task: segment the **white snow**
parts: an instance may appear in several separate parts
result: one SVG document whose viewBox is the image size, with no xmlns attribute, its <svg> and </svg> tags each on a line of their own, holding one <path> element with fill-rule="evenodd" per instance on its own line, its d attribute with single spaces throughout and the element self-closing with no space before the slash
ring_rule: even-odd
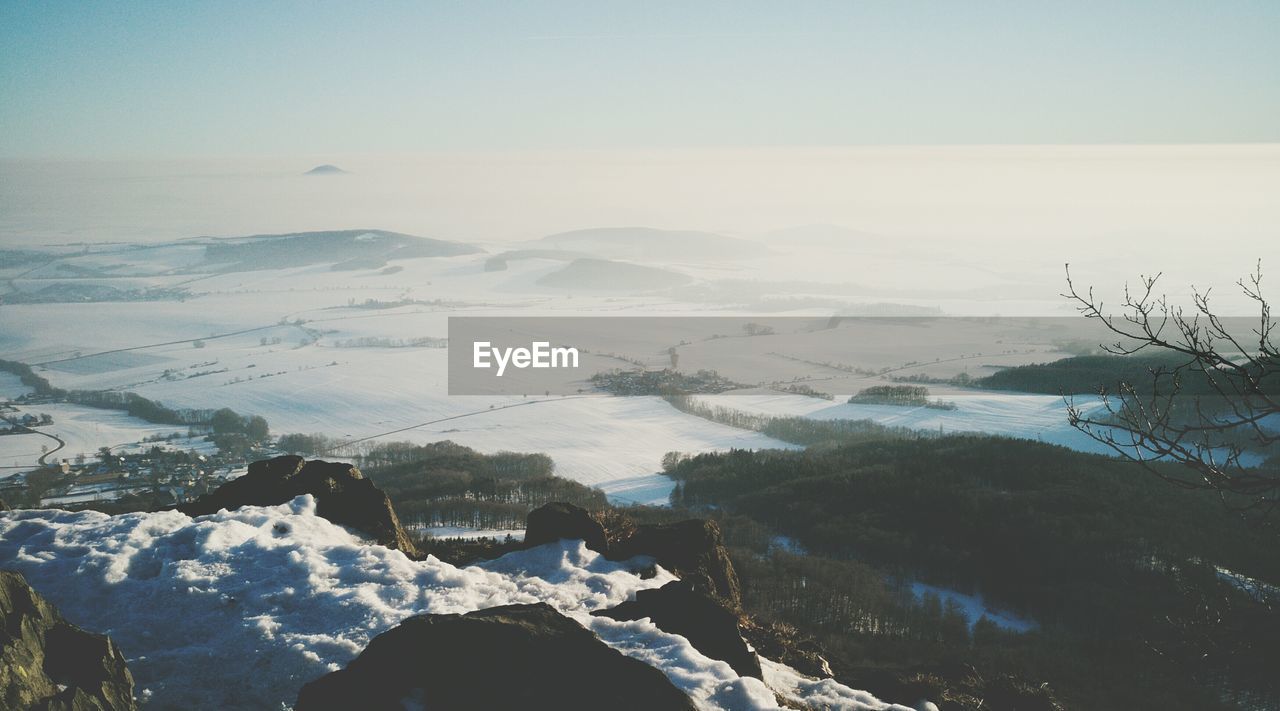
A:
<svg viewBox="0 0 1280 711">
<path fill-rule="evenodd" d="M 971 627 L 984 617 L 999 627 L 1016 632 L 1027 632 L 1038 628 L 1036 622 L 1011 612 L 999 609 L 988 605 L 981 594 L 967 594 L 951 589 L 913 581 L 911 588 L 914 595 L 919 599 L 930 593 L 939 597 L 944 605 L 949 601 L 957 604 Z"/>
<path fill-rule="evenodd" d="M 4 371 L 0 371 L 0 402 L 11 400 L 15 399 L 31 392 L 30 388 L 22 384 L 21 380 L 17 375 Z"/>
<path fill-rule="evenodd" d="M 664 570 L 648 580 L 572 541 L 550 544 L 461 569 L 432 558 L 416 563 L 397 551 L 371 544 L 318 516 L 311 496 L 302 496 L 283 506 L 246 508 L 193 519 L 177 512 L 107 516 L 99 513 L 34 510 L 0 513 L 0 567 L 18 570 L 73 623 L 112 636 L 128 660 L 141 699 L 155 708 L 273 709 L 292 703 L 302 683 L 346 664 L 375 636 L 415 613 L 460 613 L 503 604 L 546 602 L 593 630 L 608 644 L 661 670 L 704 709 L 777 709 L 774 695 L 760 680 L 739 678 L 726 663 L 707 659 L 681 637 L 662 632 L 646 621 L 623 622 L 591 617 L 589 611 L 618 604 L 641 589 L 659 586 L 674 578 Z M 830 681 L 814 682 L 771 663 L 769 676 L 785 695 L 819 708 L 904 710 Z"/>
<path fill-rule="evenodd" d="M 448 397 L 446 350 L 426 347 L 336 347 L 357 338 L 392 343 L 426 337 L 445 338 L 448 316 L 699 315 L 745 315 L 733 306 L 674 300 L 665 296 L 596 296 L 540 287 L 536 279 L 564 263 L 544 259 L 512 260 L 505 271 L 485 272 L 488 253 L 455 257 L 396 260 L 393 274 L 376 269 L 333 272 L 327 264 L 247 272 L 164 275 L 165 284 L 191 290 L 185 301 L 5 305 L 0 333 L 0 357 L 31 363 L 60 360 L 36 371 L 60 388 L 129 390 L 173 407 L 232 409 L 266 417 L 275 433 L 318 433 L 354 440 L 447 417 L 467 416 L 389 436 L 421 443 L 450 439 L 483 452 L 514 451 L 544 452 L 553 458 L 558 475 L 601 488 L 616 503 L 665 504 L 673 483 L 659 473 L 663 453 L 788 447 L 781 441 L 681 414 L 657 398 L 562 398 L 525 408 L 497 409 L 526 401 L 520 397 Z M 941 376 L 953 357 L 988 350 L 993 354 L 965 365 L 1047 358 L 1022 352 L 1045 344 L 1019 343 L 1017 355 L 1001 355 L 1011 344 L 992 345 L 992 329 L 956 334 L 957 342 L 937 345 L 935 335 L 887 327 L 874 338 L 856 338 L 857 352 L 848 352 L 848 339 L 815 337 L 815 345 L 837 349 L 810 353 L 795 343 L 779 349 L 822 360 L 853 361 L 874 368 L 939 358 L 943 363 L 920 367 Z M 754 382 L 766 368 L 815 377 L 840 375 L 840 381 L 814 381 L 818 389 L 843 387 L 857 377 L 772 356 L 734 357 L 731 338 L 688 347 L 681 366 L 742 369 L 743 382 Z M 1066 421 L 1060 410 L 1011 398 L 1009 402 L 969 403 L 939 423 L 930 418 L 938 410 L 914 415 L 913 426 L 970 430 L 972 416 L 984 417 L 992 429 L 1027 431 L 1027 409 L 1032 409 L 1052 437 Z M 192 242 L 140 249 L 113 247 L 75 259 L 125 269 L 135 259 L 134 274 L 149 275 L 190 268 L 198 251 Z M 705 278 L 774 279 L 771 262 L 694 270 Z M 67 450 L 72 453 L 126 442 L 99 432 Z M 42 273 L 18 279 L 29 288 L 54 280 Z M 630 356 L 655 359 L 665 350 L 651 348 Z M 399 305 L 393 308 L 358 308 L 368 300 Z M 64 359 L 113 349 L 130 350 L 74 360 Z M 894 417 L 900 413 L 850 413 L 860 416 Z M 831 403 L 796 397 L 806 407 Z M 735 396 L 732 406 L 751 402 Z"/>
<path fill-rule="evenodd" d="M 795 416 L 823 420 L 871 420 L 880 424 L 934 432 L 954 433 L 971 432 L 1035 440 L 1063 446 L 1079 451 L 1109 454 L 1113 451 L 1072 427 L 1068 422 L 1065 401 L 1059 396 L 1004 392 L 988 392 L 931 388 L 931 397 L 956 403 L 955 411 L 919 406 L 905 406 L 854 404 L 846 403 L 849 394 L 837 395 L 834 402 L 792 394 L 700 396 L 700 400 L 710 404 L 750 413 L 778 416 Z M 1076 404 L 1088 412 L 1103 406 L 1097 398 L 1077 398 Z"/>
<path fill-rule="evenodd" d="M 97 408 L 66 403 L 45 403 L 29 406 L 19 406 L 6 416 L 48 414 L 54 419 L 52 424 L 39 426 L 36 431 L 59 437 L 66 445 L 48 458 L 49 463 L 65 458 L 73 459 L 80 453 L 91 459 L 100 447 L 107 446 L 118 452 L 132 451 L 153 444 L 141 442 L 144 438 L 179 433 L 183 437 L 174 443 L 184 449 L 210 451 L 214 446 L 202 440 L 192 440 L 185 438 L 189 428 L 178 425 L 158 425 L 133 417 L 122 411 Z M 4 471 L 20 471 L 37 468 L 42 445 L 53 451 L 58 445 L 55 440 L 35 434 L 0 436 L 0 465 L 19 468 Z"/>
<path fill-rule="evenodd" d="M 804 708 L 827 709 L 847 709 L 878 708 L 913 711 L 899 705 L 887 705 L 865 691 L 854 690 L 831 679 L 816 680 L 805 676 L 787 666 L 761 657 L 761 664 L 765 684 L 790 702 Z"/>
</svg>

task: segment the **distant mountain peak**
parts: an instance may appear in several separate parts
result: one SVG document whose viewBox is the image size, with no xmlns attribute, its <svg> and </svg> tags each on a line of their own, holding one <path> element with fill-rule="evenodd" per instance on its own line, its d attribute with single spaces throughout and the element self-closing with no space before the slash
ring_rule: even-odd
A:
<svg viewBox="0 0 1280 711">
<path fill-rule="evenodd" d="M 306 171 L 305 175 L 323 175 L 346 174 L 349 172 L 337 166 L 330 164 L 323 164 Z"/>
</svg>

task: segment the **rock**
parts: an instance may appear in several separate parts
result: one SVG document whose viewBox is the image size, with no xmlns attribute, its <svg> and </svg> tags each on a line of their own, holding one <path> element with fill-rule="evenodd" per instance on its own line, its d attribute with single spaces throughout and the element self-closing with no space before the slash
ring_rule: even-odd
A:
<svg viewBox="0 0 1280 711">
<path fill-rule="evenodd" d="M 347 667 L 306 684 L 299 693 L 295 710 L 359 709 L 367 711 L 402 708 L 406 698 L 426 709 L 490 709 L 551 708 L 566 710 L 694 709 L 693 703 L 658 670 L 608 647 L 589 631 L 544 603 L 495 607 L 466 614 L 424 615 L 413 617 L 377 637 Z"/>
<path fill-rule="evenodd" d="M 0 512 L 7 511 L 11 510 L 10 506 L 2 499 L 0 499 Z"/>
<path fill-rule="evenodd" d="M 339 525 L 346 526 L 373 538 L 382 545 L 400 550 L 411 556 L 417 555 L 416 547 L 401 526 L 388 497 L 352 465 L 305 459 L 290 455 L 252 463 L 246 475 L 228 482 L 209 494 L 189 503 L 178 505 L 178 510 L 191 516 L 209 515 L 223 509 L 233 510 L 243 506 L 271 506 L 283 504 L 300 495 L 311 494 L 317 501 L 317 514 Z"/>
<path fill-rule="evenodd" d="M 108 637 L 88 632 L 67 622 L 54 607 L 31 588 L 21 574 L 13 571 L 0 571 L 0 618 L 4 622 L 0 632 L 0 707 L 14 709 L 37 708 L 62 711 L 117 710 L 138 708 L 133 699 L 133 679 L 118 648 Z"/>
<path fill-rule="evenodd" d="M 834 673 L 820 646 L 812 637 L 802 634 L 793 626 L 775 621 L 766 623 L 748 616 L 741 619 L 739 627 L 742 635 L 760 656 L 785 664 L 805 675 L 821 679 L 832 678 Z"/>
<path fill-rule="evenodd" d="M 598 610 L 591 614 L 626 621 L 648 618 L 662 630 L 685 637 L 701 653 L 711 658 L 725 661 L 741 676 L 763 677 L 758 656 L 748 646 L 740 634 L 737 616 L 706 593 L 696 590 L 690 582 L 678 579 L 659 588 L 638 591 L 635 599 L 606 610 Z"/>
<path fill-rule="evenodd" d="M 639 555 L 650 555 L 663 567 L 692 584 L 695 589 L 718 597 L 733 611 L 741 609 L 741 596 L 739 582 L 728 554 L 718 525 L 711 520 L 693 519 L 671 524 L 640 525 L 632 535 L 610 546 L 607 555 L 610 560 L 623 560 Z"/>
<path fill-rule="evenodd" d="M 671 524 L 647 524 L 633 527 L 629 521 L 614 521 L 607 527 L 584 509 L 567 503 L 557 502 L 538 507 L 528 515 L 525 542 L 526 546 L 535 546 L 563 539 L 582 539 L 588 548 L 604 554 L 608 559 L 618 561 L 641 555 L 650 556 L 660 565 L 693 584 L 694 588 L 717 597 L 732 611 L 741 609 L 740 586 L 718 526 L 714 521 L 693 519 Z"/>
<path fill-rule="evenodd" d="M 582 539 L 588 548 L 602 554 L 608 553 L 605 529 L 587 510 L 568 503 L 554 502 L 542 506 L 530 512 L 527 517 L 525 538 L 526 546 L 536 546 L 564 539 Z"/>
</svg>

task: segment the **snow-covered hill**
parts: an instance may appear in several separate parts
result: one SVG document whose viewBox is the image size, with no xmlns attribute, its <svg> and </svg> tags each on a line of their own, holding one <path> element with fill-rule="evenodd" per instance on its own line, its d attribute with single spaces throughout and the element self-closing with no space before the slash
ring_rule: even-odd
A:
<svg viewBox="0 0 1280 711">
<path fill-rule="evenodd" d="M 777 709 L 776 692 L 816 708 L 907 710 L 831 681 L 810 680 L 779 664 L 765 662 L 765 681 L 739 676 L 725 663 L 704 657 L 682 637 L 665 633 L 647 621 L 620 622 L 588 613 L 623 602 L 640 589 L 658 587 L 674 578 L 664 570 L 645 580 L 626 563 L 609 562 L 576 540 L 549 544 L 462 569 L 432 558 L 414 562 L 398 551 L 374 545 L 316 515 L 313 497 L 303 495 L 282 506 L 246 508 L 193 519 L 176 511 L 115 516 L 47 510 L 16 511 L 0 514 L 0 562 L 19 571 L 73 623 L 110 636 L 120 646 L 134 675 L 140 700 L 157 708 L 265 709 L 291 705 L 302 683 L 344 666 L 374 637 L 414 613 L 458 613 L 512 603 L 545 602 L 590 629 L 613 648 L 659 669 L 704 709 Z"/>
</svg>

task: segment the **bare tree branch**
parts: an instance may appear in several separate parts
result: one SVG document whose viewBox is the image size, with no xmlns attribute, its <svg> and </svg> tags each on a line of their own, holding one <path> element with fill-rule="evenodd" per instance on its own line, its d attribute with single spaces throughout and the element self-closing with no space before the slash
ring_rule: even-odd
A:
<svg viewBox="0 0 1280 711">
<path fill-rule="evenodd" d="M 1140 277 L 1138 288 L 1125 286 L 1118 313 L 1109 312 L 1091 287 L 1080 292 L 1066 266 L 1067 297 L 1084 317 L 1097 320 L 1119 340 L 1102 348 L 1115 355 L 1134 355 L 1145 351 L 1170 355 L 1174 364 L 1150 366 L 1145 382 L 1123 382 L 1112 392 L 1103 389 L 1099 402 L 1082 405 L 1068 397 L 1068 419 L 1073 426 L 1120 455 L 1139 464 L 1161 478 L 1183 488 L 1213 490 L 1233 509 L 1271 515 L 1280 503 L 1280 457 L 1273 451 L 1280 440 L 1280 355 L 1273 340 L 1275 323 L 1262 289 L 1261 260 L 1252 275 L 1236 282 L 1244 295 L 1258 306 L 1259 314 L 1252 329 L 1236 328 L 1210 306 L 1211 289 L 1192 289 L 1192 306 L 1186 310 L 1156 291 L 1160 275 Z"/>
</svg>

